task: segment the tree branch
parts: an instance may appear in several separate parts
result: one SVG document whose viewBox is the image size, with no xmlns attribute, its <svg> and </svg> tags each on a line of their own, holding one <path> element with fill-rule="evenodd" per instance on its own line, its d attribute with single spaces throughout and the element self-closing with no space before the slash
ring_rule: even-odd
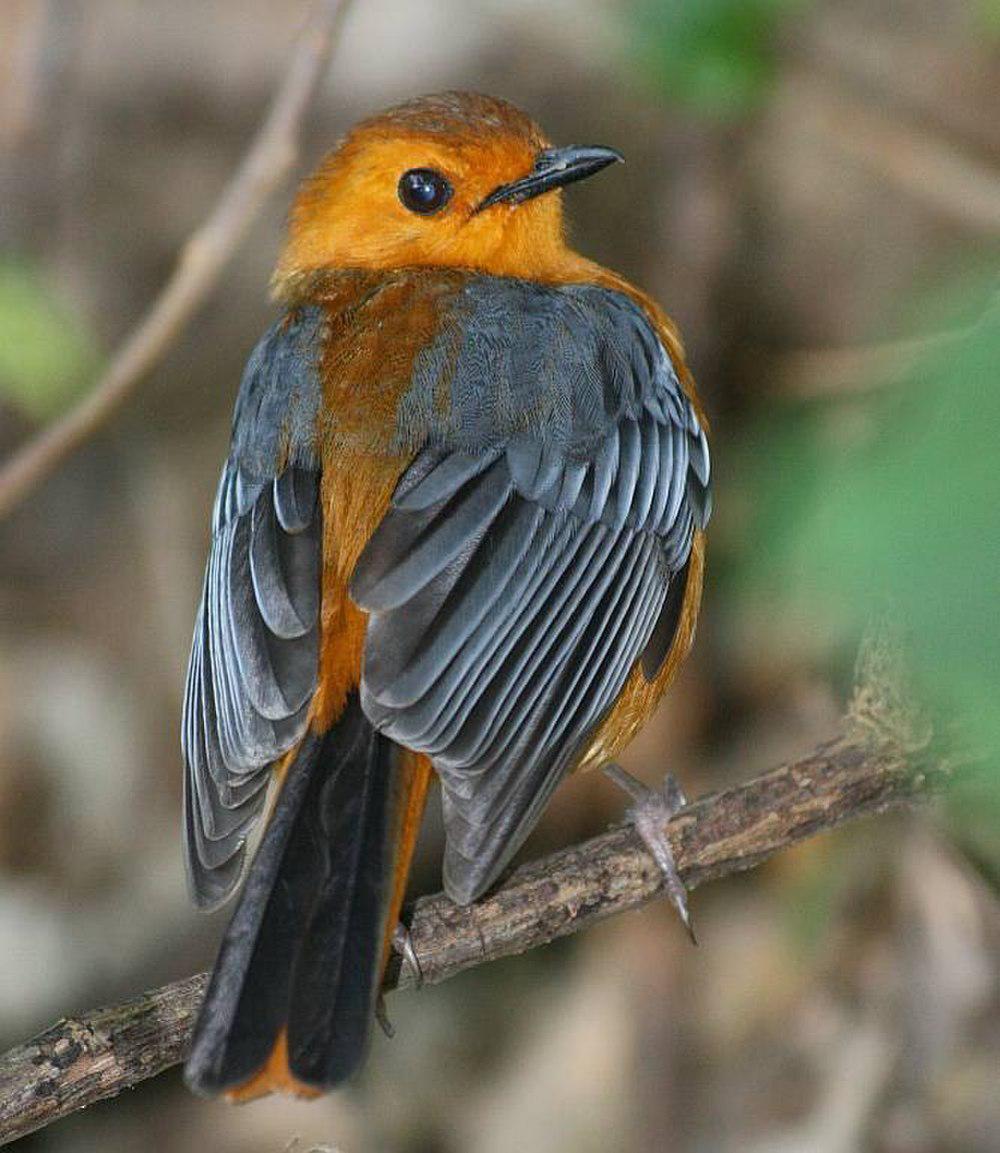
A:
<svg viewBox="0 0 1000 1153">
<path fill-rule="evenodd" d="M 897 381 L 923 359 L 966 338 L 971 330 L 964 329 L 864 346 L 790 351 L 762 357 L 766 394 L 777 398 L 807 401 L 867 396 L 880 390 L 887 384 Z"/>
<path fill-rule="evenodd" d="M 994 236 L 1000 227 L 1000 172 L 994 164 L 982 160 L 951 140 L 899 116 L 887 116 L 885 110 L 846 92 L 842 86 L 817 77 L 814 65 L 801 72 L 792 91 L 801 115 L 807 116 L 810 130 L 816 138 L 827 140 L 846 155 L 918 202 L 972 231 Z"/>
<path fill-rule="evenodd" d="M 351 0 L 318 0 L 282 83 L 250 147 L 210 215 L 185 244 L 167 284 L 136 327 L 125 339 L 95 387 L 72 409 L 18 449 L 0 469 L 0 519 L 9 514 L 67 458 L 101 428 L 166 354 L 213 288 L 258 213 L 296 161 L 302 119 L 322 79 L 349 10 Z"/>
<path fill-rule="evenodd" d="M 680 873 L 689 887 L 753 867 L 797 842 L 860 817 L 926 797 L 945 784 L 952 770 L 931 748 L 928 734 L 888 685 L 877 646 L 866 655 L 863 676 L 840 734 L 798 761 L 783 765 L 746 783 L 694 801 L 667 825 Z M 473 966 L 528 950 L 655 899 L 661 892 L 660 874 L 631 827 L 619 827 L 591 840 L 520 868 L 495 892 L 471 907 L 456 907 L 442 893 L 417 900 L 412 913 L 411 936 L 424 981 L 435 984 Z M 122 1004 L 61 1021 L 37 1037 L 0 1057 L 0 1144 L 9 1142 L 89 1104 L 115 1095 L 183 1059 L 208 976 L 201 974 L 146 993 Z M 417 976 L 397 957 L 386 978 L 386 989 L 414 987 Z"/>
<path fill-rule="evenodd" d="M 790 399 L 817 400 L 866 395 L 899 379 L 921 361 L 933 355 L 948 351 L 973 337 L 987 324 L 995 324 L 1000 316 L 1000 289 L 996 289 L 989 296 L 981 313 L 972 323 L 949 330 L 943 330 L 912 338 L 860 346 L 784 352 L 773 356 L 756 354 L 756 364 L 764 363 L 763 378 L 768 382 L 764 387 L 769 395 Z"/>
</svg>

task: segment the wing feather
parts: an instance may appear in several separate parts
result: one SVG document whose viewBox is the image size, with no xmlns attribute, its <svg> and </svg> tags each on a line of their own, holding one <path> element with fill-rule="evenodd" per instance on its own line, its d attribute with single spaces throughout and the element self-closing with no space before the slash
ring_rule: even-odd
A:
<svg viewBox="0 0 1000 1153">
<path fill-rule="evenodd" d="M 450 359 L 451 427 L 414 459 L 352 577 L 351 595 L 369 614 L 362 679 L 362 704 L 370 719 L 393 739 L 430 756 L 442 780 L 447 838 L 445 884 L 456 900 L 472 900 L 495 880 L 531 828 L 549 795 L 613 703 L 648 645 L 665 654 L 672 641 L 695 527 L 703 526 L 709 502 L 707 442 L 668 356 L 648 322 L 629 300 L 581 285 L 559 290 L 483 279 L 479 298 L 470 290 L 456 365 Z"/>
<path fill-rule="evenodd" d="M 311 442 L 318 388 L 312 364 L 321 317 L 317 309 L 304 309 L 274 327 L 253 351 L 239 391 L 230 455 L 220 477 L 212 518 L 212 537 L 186 681 L 181 739 L 185 765 L 184 812 L 188 884 L 197 903 L 211 907 L 227 897 L 238 882 L 244 864 L 246 839 L 265 804 L 270 765 L 301 737 L 317 673 L 320 552 L 319 474 Z"/>
</svg>

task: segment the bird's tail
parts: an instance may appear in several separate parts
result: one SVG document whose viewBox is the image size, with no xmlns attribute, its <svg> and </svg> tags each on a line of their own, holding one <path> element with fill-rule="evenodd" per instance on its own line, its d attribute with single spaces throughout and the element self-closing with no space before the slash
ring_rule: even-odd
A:
<svg viewBox="0 0 1000 1153">
<path fill-rule="evenodd" d="M 397 920 L 430 772 L 428 763 L 404 753 L 372 728 L 354 693 L 336 724 L 326 733 L 309 732 L 287 764 L 277 800 L 220 951 L 196 1028 L 185 1070 L 186 1081 L 198 1092 L 246 1100 L 275 1090 L 309 1096 L 343 1082 L 359 1067 L 367 1047 L 391 936 Z"/>
</svg>

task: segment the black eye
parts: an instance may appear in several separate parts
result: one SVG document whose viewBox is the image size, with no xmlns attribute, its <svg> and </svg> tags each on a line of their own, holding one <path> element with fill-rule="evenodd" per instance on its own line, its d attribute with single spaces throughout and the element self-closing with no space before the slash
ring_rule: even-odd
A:
<svg viewBox="0 0 1000 1153">
<path fill-rule="evenodd" d="M 406 171 L 399 180 L 398 189 L 399 199 L 408 210 L 421 214 L 428 215 L 438 211 L 448 202 L 452 194 L 452 187 L 442 174 L 430 168 L 416 168 Z"/>
</svg>

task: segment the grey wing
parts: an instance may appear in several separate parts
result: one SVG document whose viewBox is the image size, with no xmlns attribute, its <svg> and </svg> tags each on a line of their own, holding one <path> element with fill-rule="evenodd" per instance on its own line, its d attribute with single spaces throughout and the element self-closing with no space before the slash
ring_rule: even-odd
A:
<svg viewBox="0 0 1000 1153">
<path fill-rule="evenodd" d="M 351 586 L 353 599 L 370 613 L 362 681 L 362 703 L 371 720 L 392 738 L 431 757 L 443 783 L 447 841 L 444 875 L 447 892 L 458 901 L 471 901 L 492 884 L 531 829 L 552 792 L 618 694 L 657 631 L 657 620 L 670 613 L 670 587 L 683 579 L 695 529 L 707 516 L 707 447 L 693 411 L 676 389 L 666 404 L 649 381 L 648 402 L 614 407 L 598 440 L 590 413 L 587 455 L 575 455 L 571 444 L 525 432 L 481 452 L 428 447 L 401 480 L 391 507 L 359 561 Z"/>
<path fill-rule="evenodd" d="M 300 739 L 316 681 L 321 523 L 318 495 L 319 473 L 312 455 L 309 413 L 311 371 L 302 356 L 316 333 L 302 318 L 271 331 L 251 357 L 238 400 L 232 450 L 221 476 L 213 512 L 211 545 L 195 627 L 184 698 L 181 741 L 185 766 L 184 809 L 186 860 L 190 891 L 200 906 L 215 906 L 233 891 L 243 869 L 246 837 L 265 803 L 270 764 Z M 283 468 L 267 468 L 267 461 L 280 459 L 279 441 L 288 440 L 291 428 L 291 461 Z"/>
</svg>

